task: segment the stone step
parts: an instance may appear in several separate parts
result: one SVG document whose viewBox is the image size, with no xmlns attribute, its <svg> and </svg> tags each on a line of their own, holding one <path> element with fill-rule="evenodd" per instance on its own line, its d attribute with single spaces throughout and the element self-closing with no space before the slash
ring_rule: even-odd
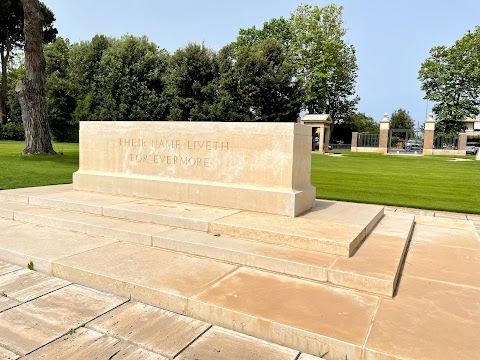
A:
<svg viewBox="0 0 480 360">
<path fill-rule="evenodd" d="M 336 285 L 391 297 L 396 285 L 398 271 L 402 264 L 404 252 L 409 239 L 413 223 L 413 215 L 386 215 L 368 237 L 363 246 L 354 257 L 348 258 L 295 248 L 245 239 L 183 229 L 173 228 L 167 226 L 129 221 L 90 214 L 59 210 L 3 201 L 0 208 L 8 218 L 24 222 L 78 232 L 93 236 L 97 236 L 154 246 L 216 260 L 275 272 L 315 281 L 328 282 Z"/>
<path fill-rule="evenodd" d="M 63 185 L 56 190 L 46 187 L 0 191 L 0 216 L 8 218 L 12 211 L 22 211 L 26 209 L 7 205 L 12 200 L 43 207 L 86 213 L 127 220 L 202 231 L 294 247 L 348 257 L 353 255 L 384 214 L 382 206 L 325 201 L 316 201 L 315 208 L 296 218 L 237 210 L 159 200 L 152 200 L 76 191 Z"/>
<path fill-rule="evenodd" d="M 119 242 L 54 261 L 52 265 L 52 274 L 76 283 L 86 285 L 179 313 L 185 314 L 204 321 L 315 355 L 322 354 L 328 351 L 331 358 L 360 358 L 363 344 L 371 323 L 371 319 L 379 302 L 379 297 L 276 274 L 264 272 L 141 245 Z"/>
<path fill-rule="evenodd" d="M 414 215 L 405 215 L 390 214 L 385 216 L 367 238 L 363 245 L 353 257 L 349 258 L 289 247 L 232 237 L 218 236 L 212 234 L 190 231 L 182 229 L 172 229 L 153 237 L 153 245 L 162 248 L 260 269 L 312 280 L 331 283 L 335 285 L 391 297 L 394 292 L 414 224 Z"/>
<path fill-rule="evenodd" d="M 314 209 L 299 217 L 291 218 L 268 214 L 262 214 L 244 211 L 213 221 L 209 224 L 209 232 L 217 234 L 241 237 L 271 243 L 311 250 L 348 257 L 353 256 L 362 243 L 384 214 L 383 206 L 324 201 L 317 200 Z"/>
</svg>

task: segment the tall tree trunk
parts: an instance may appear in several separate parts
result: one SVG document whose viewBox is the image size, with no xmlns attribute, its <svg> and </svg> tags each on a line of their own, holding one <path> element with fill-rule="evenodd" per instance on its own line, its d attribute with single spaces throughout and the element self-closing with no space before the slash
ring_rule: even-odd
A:
<svg viewBox="0 0 480 360">
<path fill-rule="evenodd" d="M 6 107 L 7 91 L 7 71 L 8 57 L 8 53 L 4 55 L 4 51 L 3 47 L 0 51 L 1 62 L 2 70 L 2 83 L 0 97 L 0 111 L 1 119 L 0 124 L 4 125 L 7 121 Z"/>
<path fill-rule="evenodd" d="M 45 68 L 46 64 L 42 46 L 43 38 L 43 17 L 41 13 L 38 0 L 23 0 L 24 18 L 25 50 L 25 57 L 26 77 L 18 81 L 15 89 L 18 94 L 22 115 L 22 119 L 25 130 L 25 138 L 26 146 L 22 154 L 55 154 L 51 141 L 49 126 L 47 116 L 47 108 L 45 94 Z"/>
</svg>

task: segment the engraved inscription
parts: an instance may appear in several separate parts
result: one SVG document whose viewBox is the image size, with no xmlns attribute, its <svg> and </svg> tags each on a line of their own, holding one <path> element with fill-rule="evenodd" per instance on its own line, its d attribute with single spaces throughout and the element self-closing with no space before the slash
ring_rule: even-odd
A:
<svg viewBox="0 0 480 360">
<path fill-rule="evenodd" d="M 190 140 L 183 141 L 176 139 L 155 139 L 133 138 L 118 138 L 118 145 L 128 151 L 129 160 L 134 163 L 141 163 L 189 167 L 211 167 L 211 158 L 204 156 L 206 151 L 210 152 L 217 151 L 230 151 L 230 141 Z M 201 152 L 203 156 L 197 156 L 190 154 L 196 151 Z M 185 151 L 182 155 L 182 149 Z"/>
</svg>

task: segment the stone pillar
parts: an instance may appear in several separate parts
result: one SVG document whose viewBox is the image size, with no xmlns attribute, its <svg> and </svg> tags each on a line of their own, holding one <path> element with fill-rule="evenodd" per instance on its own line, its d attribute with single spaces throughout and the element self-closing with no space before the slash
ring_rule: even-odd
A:
<svg viewBox="0 0 480 360">
<path fill-rule="evenodd" d="M 351 147 L 351 151 L 353 152 L 357 152 L 358 142 L 358 132 L 352 132 Z"/>
<path fill-rule="evenodd" d="M 476 156 L 476 160 L 479 161 L 480 161 L 480 150 L 478 150 Z"/>
<path fill-rule="evenodd" d="M 321 125 L 317 128 L 317 132 L 319 135 L 319 153 L 324 154 L 325 152 L 325 127 L 323 124 L 319 124 Z"/>
<path fill-rule="evenodd" d="M 433 118 L 433 113 L 429 113 L 429 118 L 425 121 L 424 134 L 424 138 L 423 155 L 432 155 L 433 153 L 434 134 L 435 128 L 435 121 Z"/>
<path fill-rule="evenodd" d="M 328 152 L 329 148 L 330 138 L 330 126 L 326 126 L 325 129 L 325 141 L 324 152 Z"/>
<path fill-rule="evenodd" d="M 466 133 L 461 133 L 459 134 L 458 147 L 459 155 L 466 155 L 466 151 L 467 135 Z"/>
<path fill-rule="evenodd" d="M 380 129 L 379 144 L 379 148 L 378 152 L 380 153 L 384 153 L 384 154 L 388 152 L 389 127 L 390 123 L 387 113 L 384 113 L 384 117 L 380 122 Z"/>
</svg>

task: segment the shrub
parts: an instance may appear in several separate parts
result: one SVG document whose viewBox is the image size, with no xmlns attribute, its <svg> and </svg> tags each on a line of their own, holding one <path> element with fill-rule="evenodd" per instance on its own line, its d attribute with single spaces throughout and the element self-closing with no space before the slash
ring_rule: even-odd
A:
<svg viewBox="0 0 480 360">
<path fill-rule="evenodd" d="M 2 126 L 0 126 L 0 138 L 2 138 L 6 140 L 10 140 L 23 141 L 25 138 L 24 129 L 23 125 L 11 122 L 8 123 Z"/>
</svg>

